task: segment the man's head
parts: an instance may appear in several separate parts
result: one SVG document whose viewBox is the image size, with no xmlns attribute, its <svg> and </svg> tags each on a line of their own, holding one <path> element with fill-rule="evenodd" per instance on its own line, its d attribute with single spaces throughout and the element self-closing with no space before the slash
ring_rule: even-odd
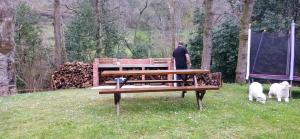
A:
<svg viewBox="0 0 300 139">
<path fill-rule="evenodd" d="M 178 44 L 178 46 L 183 46 L 185 44 L 181 41 L 179 41 Z"/>
</svg>

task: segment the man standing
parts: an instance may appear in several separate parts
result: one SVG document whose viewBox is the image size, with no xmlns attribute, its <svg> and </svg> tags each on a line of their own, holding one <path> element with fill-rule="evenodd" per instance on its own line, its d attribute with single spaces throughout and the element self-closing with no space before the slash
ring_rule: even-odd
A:
<svg viewBox="0 0 300 139">
<path fill-rule="evenodd" d="M 178 44 L 178 45 L 174 51 L 173 52 L 173 59 L 175 59 L 175 63 L 177 71 L 178 70 L 183 69 L 187 69 L 191 67 L 191 62 L 189 54 L 187 50 L 184 46 L 183 42 L 180 41 Z M 182 75 L 177 75 L 177 80 L 186 80 L 186 77 Z M 176 84 L 179 86 L 181 86 L 181 83 Z"/>
<path fill-rule="evenodd" d="M 175 59 L 176 69 L 187 69 L 191 67 L 191 62 L 189 54 L 187 50 L 184 46 L 183 42 L 180 41 L 178 44 L 178 45 L 174 51 L 173 52 L 173 59 Z"/>
</svg>

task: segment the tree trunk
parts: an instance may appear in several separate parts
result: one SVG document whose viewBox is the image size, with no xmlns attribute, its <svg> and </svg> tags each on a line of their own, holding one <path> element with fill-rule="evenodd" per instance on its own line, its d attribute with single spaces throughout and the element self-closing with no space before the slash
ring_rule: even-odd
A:
<svg viewBox="0 0 300 139">
<path fill-rule="evenodd" d="M 100 9 L 99 0 L 95 0 L 95 11 L 97 20 L 96 33 L 96 54 L 98 58 L 101 56 L 101 51 L 102 53 L 101 48 L 101 40 L 100 36 L 101 32 L 101 22 L 100 15 L 101 17 Z"/>
<path fill-rule="evenodd" d="M 238 83 L 245 83 L 246 70 L 247 58 L 247 46 L 248 32 L 249 24 L 251 20 L 251 17 L 253 9 L 255 2 L 255 0 L 244 0 L 244 3 L 242 16 L 240 20 L 240 26 L 239 39 L 239 43 L 238 60 L 236 70 L 236 77 L 235 81 Z"/>
<path fill-rule="evenodd" d="M 204 0 L 205 14 L 204 12 L 205 19 L 204 24 L 203 41 L 202 62 L 201 60 L 201 69 L 205 69 L 210 70 L 211 59 L 212 47 L 213 47 L 212 40 L 213 19 L 213 13 L 212 8 L 213 4 L 213 0 Z"/>
<path fill-rule="evenodd" d="M 16 93 L 16 87 L 15 66 L 15 60 L 14 62 L 15 56 L 15 49 L 14 34 L 14 30 L 13 13 L 12 2 L 9 0 L 1 0 L 0 3 L 0 96 L 3 96 L 12 95 Z"/>
<path fill-rule="evenodd" d="M 62 18 L 60 8 L 60 0 L 54 0 L 54 28 L 55 46 L 55 54 L 54 59 L 56 64 L 56 68 L 57 68 L 65 62 L 66 58 L 66 54 L 65 50 L 64 41 L 62 22 Z"/>
<path fill-rule="evenodd" d="M 176 30 L 175 15 L 175 0 L 169 0 L 168 3 L 170 16 L 171 24 L 171 50 L 175 49 L 176 47 Z"/>
</svg>

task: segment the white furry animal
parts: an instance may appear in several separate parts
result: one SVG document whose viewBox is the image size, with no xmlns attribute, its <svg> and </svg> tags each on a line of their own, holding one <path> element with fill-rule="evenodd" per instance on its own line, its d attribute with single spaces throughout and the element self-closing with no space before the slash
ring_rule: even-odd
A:
<svg viewBox="0 0 300 139">
<path fill-rule="evenodd" d="M 292 86 L 286 81 L 284 81 L 280 83 L 273 83 L 270 88 L 269 92 L 270 93 L 268 94 L 270 99 L 272 97 L 272 95 L 276 96 L 278 101 L 281 102 L 281 98 L 284 98 L 285 100 L 285 102 L 289 102 L 289 88 Z"/>
<path fill-rule="evenodd" d="M 250 84 L 249 89 L 249 100 L 252 101 L 253 101 L 253 98 L 257 100 L 256 101 L 264 104 L 266 100 L 266 96 L 263 92 L 263 88 L 261 84 L 257 82 L 254 82 Z"/>
</svg>

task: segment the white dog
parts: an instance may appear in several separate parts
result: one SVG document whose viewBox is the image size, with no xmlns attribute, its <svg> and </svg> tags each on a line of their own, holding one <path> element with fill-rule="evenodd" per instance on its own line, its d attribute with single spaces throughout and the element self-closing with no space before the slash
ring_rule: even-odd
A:
<svg viewBox="0 0 300 139">
<path fill-rule="evenodd" d="M 272 96 L 272 95 L 276 96 L 278 101 L 281 102 L 281 98 L 284 98 L 285 100 L 285 102 L 289 102 L 289 88 L 292 86 L 286 81 L 281 82 L 283 83 L 275 83 L 271 85 L 269 92 L 269 98 L 273 97 Z"/>
<path fill-rule="evenodd" d="M 253 101 L 253 98 L 255 98 L 257 102 L 263 103 L 263 105 L 266 101 L 266 96 L 263 92 L 263 88 L 261 84 L 257 82 L 254 82 L 250 84 L 249 91 L 249 100 L 252 101 Z"/>
</svg>

